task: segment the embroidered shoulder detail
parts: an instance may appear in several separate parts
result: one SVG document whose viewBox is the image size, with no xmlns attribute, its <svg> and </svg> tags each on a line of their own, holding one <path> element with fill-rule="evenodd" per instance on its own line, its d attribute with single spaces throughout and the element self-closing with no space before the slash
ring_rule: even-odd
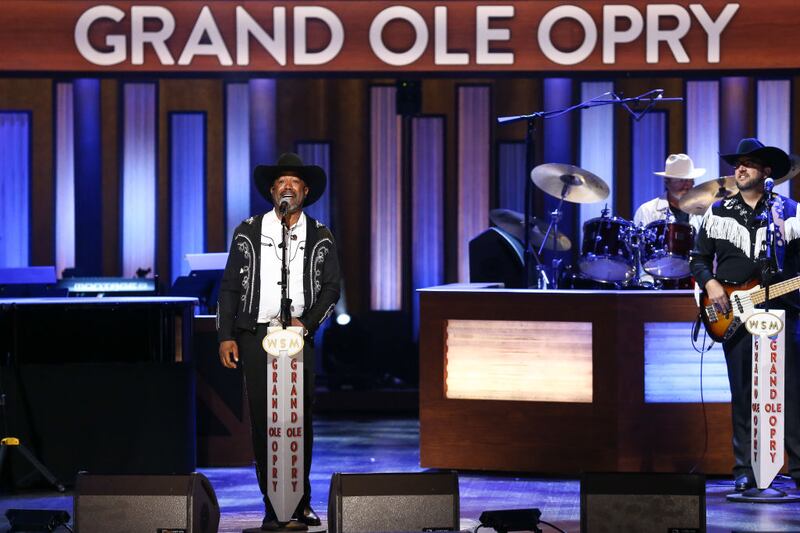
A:
<svg viewBox="0 0 800 533">
<path fill-rule="evenodd" d="M 738 223 L 734 218 L 715 215 L 709 211 L 704 217 L 703 225 L 709 238 L 715 239 L 726 240 L 739 249 L 747 256 L 750 257 L 750 235 L 747 228 Z"/>
<path fill-rule="evenodd" d="M 254 217 L 250 216 L 252 217 L 247 218 L 244 222 L 250 225 L 252 225 L 254 222 L 255 217 Z"/>
<path fill-rule="evenodd" d="M 318 220 L 315 220 L 315 227 L 318 228 L 326 228 L 326 225 Z"/>
</svg>

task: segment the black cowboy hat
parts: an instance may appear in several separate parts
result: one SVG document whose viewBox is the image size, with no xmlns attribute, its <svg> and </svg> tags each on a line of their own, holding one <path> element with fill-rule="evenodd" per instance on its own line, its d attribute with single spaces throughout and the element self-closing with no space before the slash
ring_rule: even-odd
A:
<svg viewBox="0 0 800 533">
<path fill-rule="evenodd" d="M 719 155 L 722 159 L 735 167 L 739 159 L 751 158 L 767 166 L 772 168 L 772 172 L 771 177 L 776 180 L 787 174 L 792 166 L 790 158 L 787 153 L 776 147 L 768 147 L 755 138 L 743 138 L 738 144 L 736 153 L 732 154 Z"/>
<path fill-rule="evenodd" d="M 305 165 L 299 156 L 294 153 L 283 153 L 275 165 L 257 165 L 254 170 L 254 179 L 256 187 L 263 197 L 272 203 L 272 198 L 270 194 L 270 190 L 275 180 L 286 174 L 296 175 L 304 181 L 309 191 L 302 206 L 309 206 L 318 200 L 325 191 L 327 180 L 324 170 L 320 167 L 315 165 Z"/>
</svg>

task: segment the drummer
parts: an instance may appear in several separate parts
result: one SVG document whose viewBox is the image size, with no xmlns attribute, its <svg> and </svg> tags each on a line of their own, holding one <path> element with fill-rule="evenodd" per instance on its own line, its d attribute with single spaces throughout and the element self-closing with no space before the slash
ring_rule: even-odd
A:
<svg viewBox="0 0 800 533">
<path fill-rule="evenodd" d="M 665 163 L 665 170 L 654 174 L 664 177 L 665 192 L 660 196 L 642 204 L 637 210 L 634 216 L 634 223 L 638 225 L 647 225 L 654 221 L 668 219 L 673 222 L 689 223 L 698 231 L 702 217 L 697 215 L 691 215 L 679 209 L 679 201 L 694 185 L 694 179 L 705 174 L 705 168 L 695 168 L 692 160 L 688 155 L 681 153 L 677 154 L 670 154 Z"/>
</svg>

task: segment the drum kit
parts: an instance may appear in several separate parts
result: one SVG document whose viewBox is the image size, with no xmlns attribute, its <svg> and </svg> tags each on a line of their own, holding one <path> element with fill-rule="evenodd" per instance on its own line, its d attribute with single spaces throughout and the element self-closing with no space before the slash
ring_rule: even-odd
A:
<svg viewBox="0 0 800 533">
<path fill-rule="evenodd" d="M 573 247 L 568 236 L 557 230 L 563 202 L 587 204 L 606 200 L 610 190 L 604 180 L 590 172 L 572 165 L 549 163 L 536 166 L 529 175 L 537 188 L 560 200 L 558 206 L 550 215 L 550 223 L 535 218 L 531 221 L 528 235 L 537 263 L 537 288 L 642 289 L 649 288 L 691 288 L 689 256 L 694 244 L 694 229 L 690 224 L 676 221 L 669 210 L 665 219 L 638 226 L 631 221 L 615 216 L 610 216 L 608 208 L 604 208 L 600 217 L 592 218 L 584 223 L 580 254 L 577 260 L 577 273 L 569 267 L 561 268 L 561 259 L 554 259 L 549 280 L 540 259 L 544 250 L 567 252 Z M 705 182 L 692 188 L 680 201 L 680 209 L 689 214 L 702 215 L 716 200 L 737 194 L 738 190 L 733 177 L 729 176 Z M 514 237 L 524 242 L 526 229 L 523 214 L 506 209 L 491 210 L 490 219 L 494 224 Z"/>
</svg>

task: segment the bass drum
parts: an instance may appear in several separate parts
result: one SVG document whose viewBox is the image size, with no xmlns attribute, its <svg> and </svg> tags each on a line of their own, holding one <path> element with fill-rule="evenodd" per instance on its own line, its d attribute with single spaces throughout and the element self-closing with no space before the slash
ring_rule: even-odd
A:
<svg viewBox="0 0 800 533">
<path fill-rule="evenodd" d="M 651 222 L 646 226 L 644 236 L 644 253 L 642 261 L 642 265 L 645 271 L 657 278 L 676 279 L 682 279 L 690 275 L 689 256 L 694 244 L 694 228 L 687 223 L 667 222 L 663 220 Z"/>
<path fill-rule="evenodd" d="M 596 281 L 615 282 L 621 282 L 629 280 L 635 274 L 634 259 L 628 241 L 629 237 L 634 226 L 630 221 L 617 217 L 600 217 L 588 220 L 583 227 L 583 238 L 580 258 L 578 264 L 580 271 L 586 276 Z"/>
</svg>

